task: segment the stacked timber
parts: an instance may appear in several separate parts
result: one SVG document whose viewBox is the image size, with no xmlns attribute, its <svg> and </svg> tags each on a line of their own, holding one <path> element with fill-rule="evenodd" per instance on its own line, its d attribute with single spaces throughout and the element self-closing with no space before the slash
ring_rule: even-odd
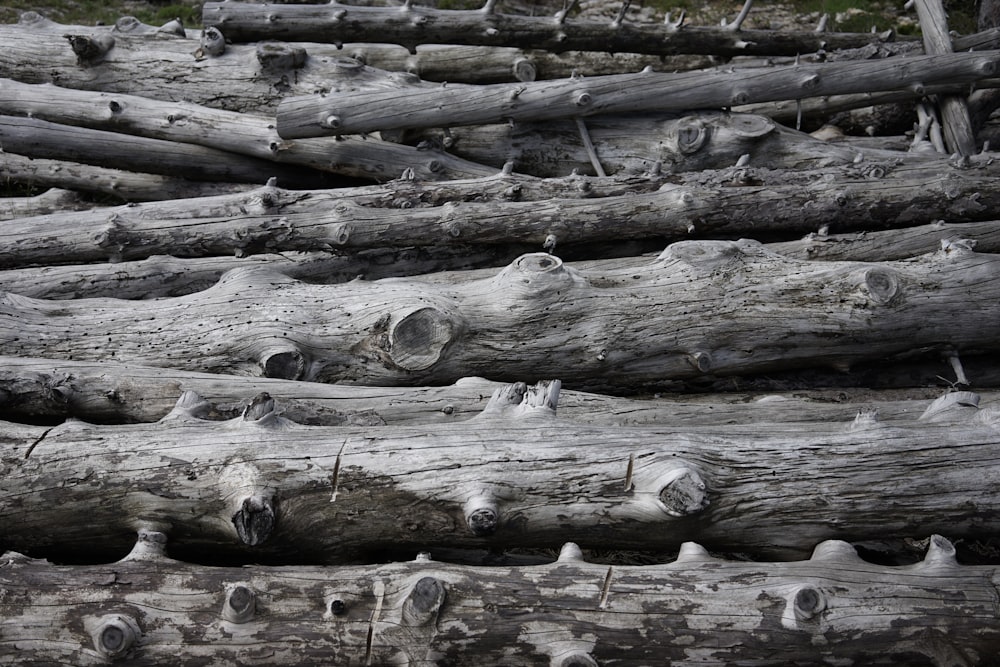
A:
<svg viewBox="0 0 1000 667">
<path fill-rule="evenodd" d="M 60 26 L 31 11 L 0 31 L 0 175 L 25 195 L 0 198 L 0 665 L 43 665 L 623 665 L 992 665 L 1000 651 L 997 606 L 1000 354 L 1000 163 L 988 147 L 1000 59 L 996 29 L 965 37 L 952 35 L 939 1 L 915 0 L 924 37 L 748 28 L 750 4 L 719 28 L 637 21 L 628 3 L 604 18 L 568 5 L 551 16 L 523 16 L 488 1 L 482 9 L 205 2 L 201 31 L 122 18 L 113 26 Z M 910 133 L 879 136 L 888 118 L 907 117 Z"/>
</svg>

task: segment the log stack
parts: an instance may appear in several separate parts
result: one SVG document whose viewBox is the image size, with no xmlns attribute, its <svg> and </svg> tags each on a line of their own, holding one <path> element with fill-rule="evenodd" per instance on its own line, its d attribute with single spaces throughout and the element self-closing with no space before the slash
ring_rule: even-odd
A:
<svg viewBox="0 0 1000 667">
<path fill-rule="evenodd" d="M 719 28 L 639 21 L 628 3 L 605 18 L 567 6 L 547 17 L 508 12 L 491 0 L 482 9 L 206 2 L 201 31 L 122 18 L 114 27 L 58 25 L 32 12 L 0 30 L 0 172 L 16 195 L 0 199 L 0 665 L 276 665 L 993 665 L 1000 650 L 998 611 L 1000 316 L 1000 167 L 986 140 L 1000 61 L 996 31 L 958 38 L 936 0 L 915 0 L 925 37 L 758 29 L 745 25 L 752 4 Z M 877 119 L 852 136 L 857 121 L 905 115 L 914 126 L 909 135 L 879 135 Z M 825 124 L 824 139 L 801 131 Z"/>
</svg>

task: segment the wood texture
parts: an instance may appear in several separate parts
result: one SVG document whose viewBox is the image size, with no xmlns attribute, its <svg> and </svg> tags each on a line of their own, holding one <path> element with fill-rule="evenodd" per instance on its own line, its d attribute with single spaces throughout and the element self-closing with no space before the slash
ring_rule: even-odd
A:
<svg viewBox="0 0 1000 667">
<path fill-rule="evenodd" d="M 196 662 L 265 665 L 335 662 L 340 665 L 399 664 L 418 666 L 499 664 L 538 667 L 606 664 L 637 666 L 663 660 L 682 667 L 748 664 L 764 666 L 815 665 L 817 660 L 870 665 L 988 665 L 1000 647 L 994 609 L 997 578 L 994 568 L 957 565 L 952 544 L 941 536 L 931 536 L 925 558 L 912 567 L 889 567 L 862 562 L 848 543 L 820 542 L 809 560 L 778 563 L 742 563 L 713 558 L 695 543 L 685 544 L 674 562 L 649 566 L 612 566 L 582 561 L 576 545 L 566 543 L 557 562 L 537 567 L 471 568 L 436 562 L 425 556 L 411 562 L 364 567 L 284 567 L 208 568 L 173 561 L 163 556 L 165 535 L 144 530 L 130 555 L 115 564 L 61 567 L 10 552 L 0 557 L 2 655 L 16 656 L 20 665 L 104 665 L 117 658 L 134 665 L 189 665 Z"/>
</svg>

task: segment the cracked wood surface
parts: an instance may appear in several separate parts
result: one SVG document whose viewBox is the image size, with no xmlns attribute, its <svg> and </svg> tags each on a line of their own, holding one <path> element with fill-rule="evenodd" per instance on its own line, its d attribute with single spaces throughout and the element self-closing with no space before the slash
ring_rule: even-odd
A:
<svg viewBox="0 0 1000 667">
<path fill-rule="evenodd" d="M 834 663 L 876 665 L 987 665 L 1000 648 L 1000 633 L 995 622 L 996 568 L 958 565 L 948 539 L 932 535 L 924 560 L 905 568 L 864 563 L 849 544 L 830 540 L 817 545 L 808 561 L 748 563 L 715 559 L 696 543 L 685 544 L 674 562 L 644 566 L 610 566 L 583 561 L 575 544 L 565 544 L 557 562 L 533 567 L 467 567 L 435 562 L 426 555 L 409 562 L 360 567 L 201 567 L 166 558 L 164 534 L 143 530 L 131 554 L 114 564 L 62 566 L 8 552 L 0 556 L 0 633 L 0 656 L 16 656 L 19 665 L 102 665 L 119 658 L 131 665 L 189 665 L 200 661 L 263 665 L 334 663 L 339 665 L 398 664 L 418 666 L 502 664 L 520 667 L 614 664 L 636 667 L 666 660 L 683 667 L 753 664 L 762 667 Z"/>
</svg>

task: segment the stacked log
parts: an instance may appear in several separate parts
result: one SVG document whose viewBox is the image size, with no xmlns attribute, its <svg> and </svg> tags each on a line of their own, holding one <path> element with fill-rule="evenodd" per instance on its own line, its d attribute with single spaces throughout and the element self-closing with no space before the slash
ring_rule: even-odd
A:
<svg viewBox="0 0 1000 667">
<path fill-rule="evenodd" d="M 33 13 L 0 28 L 0 173 L 18 192 L 0 204 L 0 664 L 501 665 L 989 665 L 1000 652 L 997 612 L 998 357 L 1000 161 L 982 145 L 993 103 L 1000 58 L 995 31 L 957 38 L 936 0 L 915 1 L 925 37 L 745 28 L 751 4 L 720 28 L 634 21 L 628 4 L 602 20 L 568 5 L 551 17 L 508 13 L 491 0 L 481 10 L 206 2 L 201 31 L 122 18 L 113 26 L 61 26 Z M 851 128 L 881 126 L 874 103 L 891 103 L 915 125 L 910 136 L 850 136 Z M 838 121 L 853 116 L 824 140 L 799 129 Z"/>
</svg>

